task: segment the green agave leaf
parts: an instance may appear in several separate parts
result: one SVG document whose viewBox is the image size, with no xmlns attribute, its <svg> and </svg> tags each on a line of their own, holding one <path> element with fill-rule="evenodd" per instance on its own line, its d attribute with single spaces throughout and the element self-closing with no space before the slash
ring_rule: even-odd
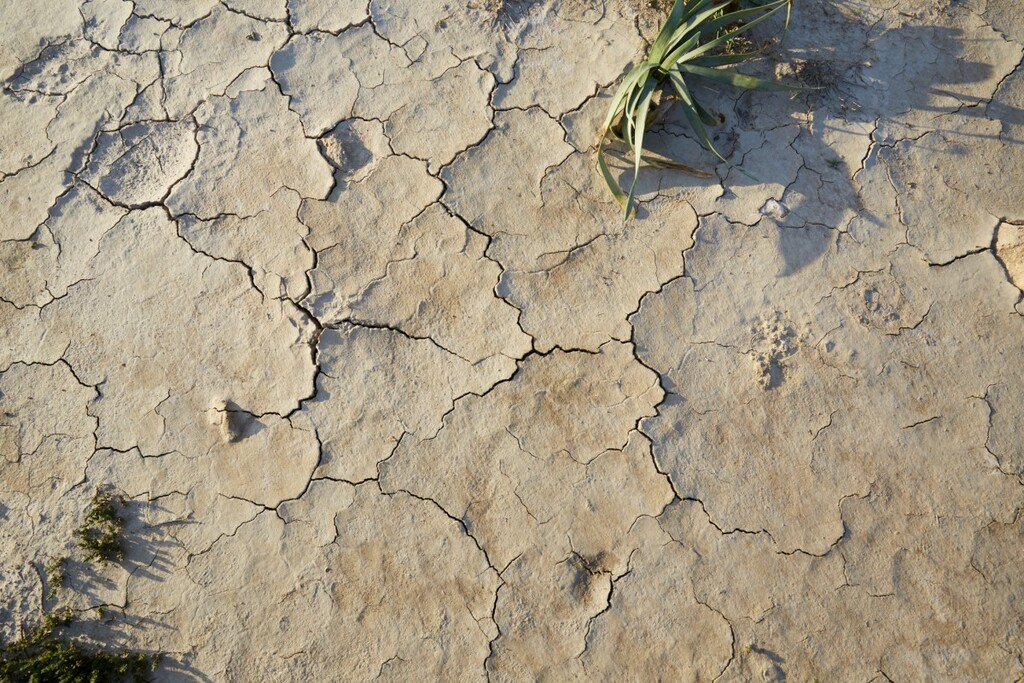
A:
<svg viewBox="0 0 1024 683">
<path fill-rule="evenodd" d="M 709 19 L 722 11 L 722 6 L 716 5 L 699 12 L 695 11 L 689 16 L 684 24 L 675 30 L 669 42 L 673 46 L 678 45 L 692 35 L 698 38 L 703 30 L 702 24 Z M 696 5 L 693 10 L 700 9 Z"/>
<path fill-rule="evenodd" d="M 738 87 L 751 90 L 770 91 L 802 91 L 807 89 L 803 87 L 788 85 L 735 72 L 729 70 L 708 68 L 691 64 L 682 64 L 677 68 L 692 74 Z"/>
<path fill-rule="evenodd" d="M 627 197 L 624 218 L 628 219 L 635 207 L 635 191 L 639 175 L 642 158 L 643 139 L 645 134 L 647 113 L 657 84 L 652 80 L 648 80 L 639 101 L 636 114 L 636 122 L 632 147 L 634 154 L 634 174 Z"/>
<path fill-rule="evenodd" d="M 681 56 L 677 62 L 688 62 L 724 44 L 729 40 L 745 32 L 769 18 L 783 6 L 780 1 L 772 5 L 734 12 L 730 16 L 748 12 L 754 14 L 755 18 L 742 24 L 738 27 L 721 35 L 714 39 L 702 44 L 693 50 Z M 718 27 L 722 28 L 736 22 L 732 21 Z M 760 16 L 755 16 L 760 12 Z"/>
<path fill-rule="evenodd" d="M 608 187 L 617 203 L 625 209 L 626 203 L 626 196 L 619 186 L 617 181 L 613 176 L 609 168 L 605 159 L 604 145 L 606 141 L 606 137 L 602 137 L 598 147 L 597 157 L 599 169 Z"/>
<path fill-rule="evenodd" d="M 660 62 L 663 55 L 668 46 L 672 34 L 681 21 L 686 5 L 685 0 L 675 0 L 675 2 L 669 16 L 651 47 L 649 54 L 651 61 Z"/>
<path fill-rule="evenodd" d="M 597 165 L 614 198 L 624 209 L 626 220 L 635 212 L 637 182 L 642 164 L 679 170 L 701 177 L 711 177 L 708 173 L 644 150 L 643 144 L 650 118 L 655 118 L 668 105 L 664 103 L 652 112 L 651 107 L 654 93 L 667 78 L 691 127 L 702 145 L 724 160 L 714 145 L 706 127 L 720 123 L 696 101 L 686 79 L 692 76 L 752 90 L 775 91 L 798 91 L 806 88 L 785 85 L 722 68 L 739 64 L 759 54 L 760 50 L 734 54 L 712 54 L 715 50 L 785 8 L 788 29 L 793 0 L 744 0 L 745 8 L 728 11 L 726 0 L 675 0 L 671 12 L 653 44 L 646 59 L 628 72 L 612 98 L 597 147 Z M 614 141 L 624 143 L 624 156 L 632 154 L 634 175 L 627 192 L 616 180 L 607 163 L 608 156 L 619 156 L 619 152 L 607 148 Z"/>
<path fill-rule="evenodd" d="M 726 66 L 741 63 L 760 54 L 762 50 L 756 50 L 750 52 L 733 54 L 711 55 L 705 55 L 694 59 L 688 62 L 689 63 L 707 67 L 713 67 Z"/>
<path fill-rule="evenodd" d="M 646 82 L 643 89 L 642 87 L 631 92 L 631 98 L 623 115 L 620 135 L 627 144 L 631 151 L 633 148 L 633 138 L 636 126 L 636 109 L 643 92 L 646 87 Z"/>
<path fill-rule="evenodd" d="M 713 3 L 718 5 L 722 5 L 722 0 L 689 0 L 685 3 L 686 7 L 682 21 L 685 22 L 689 22 L 695 14 L 703 10 L 704 8 Z"/>
<path fill-rule="evenodd" d="M 687 120 L 697 137 L 699 142 L 721 159 L 725 160 L 715 147 L 708 133 L 699 111 L 698 107 L 689 90 L 682 74 L 678 69 L 674 69 L 669 72 L 670 81 L 674 90 L 680 98 L 682 107 Z"/>
<path fill-rule="evenodd" d="M 666 71 L 677 63 L 681 56 L 693 50 L 700 38 L 700 33 L 694 35 L 676 48 L 665 57 L 661 64 L 662 69 Z"/>
<path fill-rule="evenodd" d="M 786 20 L 784 30 L 788 31 L 790 23 L 792 7 L 792 0 L 786 0 L 787 7 Z M 749 4 L 761 6 L 772 0 L 746 0 L 751 3 Z"/>
<path fill-rule="evenodd" d="M 714 177 L 713 173 L 707 172 L 654 153 L 646 149 L 645 151 L 642 165 L 665 169 L 682 171 L 694 176 L 702 178 L 707 178 Z M 620 152 L 609 150 L 605 153 L 620 160 L 627 161 L 626 155 Z"/>
<path fill-rule="evenodd" d="M 709 126 L 718 126 L 722 121 L 712 115 L 704 109 L 696 99 L 694 99 L 693 103 L 696 110 L 703 123 Z"/>
<path fill-rule="evenodd" d="M 646 158 L 644 162 L 648 165 L 664 169 L 681 171 L 693 176 L 703 178 L 712 178 L 715 174 L 695 168 L 694 167 L 662 157 L 655 158 Z"/>
<path fill-rule="evenodd" d="M 775 13 L 787 4 L 790 0 L 774 0 L 770 2 L 745 9 L 737 10 L 726 13 L 710 21 L 701 28 L 705 35 L 712 36 L 723 29 L 734 24 L 740 24 L 739 29 L 745 30 Z"/>
<path fill-rule="evenodd" d="M 613 127 L 605 130 L 604 134 L 601 140 L 610 139 L 616 142 L 624 143 L 625 141 L 620 134 L 620 132 Z"/>
<path fill-rule="evenodd" d="M 662 79 L 649 75 L 647 79 L 632 90 L 628 98 L 623 114 L 620 136 L 625 140 L 632 150 L 636 151 L 638 148 L 634 146 L 637 122 L 640 117 L 639 108 L 645 96 L 649 98 L 653 97 L 653 92 Z M 646 112 L 642 114 L 646 122 Z"/>
<path fill-rule="evenodd" d="M 609 112 L 602 127 L 604 129 L 608 129 L 618 114 L 624 110 L 626 101 L 631 93 L 631 90 L 638 87 L 640 82 L 656 65 L 645 62 L 629 71 L 613 97 Z"/>
</svg>

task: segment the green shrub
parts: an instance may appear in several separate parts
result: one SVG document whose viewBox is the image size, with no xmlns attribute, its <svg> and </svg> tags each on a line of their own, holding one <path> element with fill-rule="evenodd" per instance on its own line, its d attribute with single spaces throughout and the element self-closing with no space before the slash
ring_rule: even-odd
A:
<svg viewBox="0 0 1024 683">
<path fill-rule="evenodd" d="M 121 560 L 124 556 L 122 537 L 124 529 L 124 522 L 118 511 L 125 506 L 124 498 L 114 496 L 109 493 L 97 492 L 83 521 L 75 533 L 80 548 L 85 551 L 86 561 L 95 561 L 103 565 L 115 560 Z"/>
<path fill-rule="evenodd" d="M 143 653 L 131 652 L 108 652 L 89 649 L 78 642 L 61 639 L 55 635 L 56 629 L 69 623 L 71 616 L 70 611 L 56 614 L 47 614 L 42 625 L 32 631 L 22 639 L 7 645 L 0 645 L 0 683 L 122 683 L 126 681 L 141 683 L 147 680 L 155 665 L 156 659 Z"/>
<path fill-rule="evenodd" d="M 59 635 L 57 631 L 70 623 L 75 613 L 64 609 L 45 613 L 41 624 L 14 642 L 0 645 L 0 683 L 140 683 L 147 680 L 159 657 L 136 652 L 105 649 Z M 122 537 L 125 525 L 120 513 L 126 503 L 124 499 L 111 493 L 97 492 L 81 524 L 75 532 L 78 546 L 83 550 L 87 561 L 96 561 L 102 565 L 124 558 Z M 68 558 L 60 557 L 50 561 L 44 568 L 48 600 L 55 599 L 67 576 Z M 102 619 L 102 608 L 96 607 L 97 613 Z"/>
</svg>

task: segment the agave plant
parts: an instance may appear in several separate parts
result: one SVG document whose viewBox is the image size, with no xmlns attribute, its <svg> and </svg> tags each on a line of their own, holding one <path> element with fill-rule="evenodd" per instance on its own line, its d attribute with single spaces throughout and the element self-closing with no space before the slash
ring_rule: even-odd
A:
<svg viewBox="0 0 1024 683">
<path fill-rule="evenodd" d="M 699 142 L 723 160 L 708 134 L 707 127 L 720 123 L 695 100 L 689 82 L 692 77 L 752 90 L 798 90 L 802 89 L 739 73 L 722 67 L 736 65 L 756 55 L 758 50 L 734 54 L 721 51 L 726 44 L 782 9 L 789 11 L 792 0 L 746 0 L 742 8 L 733 0 L 675 0 L 668 19 L 651 47 L 646 59 L 628 72 L 612 100 L 610 109 L 603 126 L 597 154 L 599 168 L 614 197 L 624 207 L 627 220 L 634 210 L 636 183 L 643 157 L 643 143 L 655 94 L 668 83 Z M 605 158 L 605 144 L 610 138 L 626 143 L 633 155 L 634 173 L 628 192 L 622 189 L 612 175 Z M 654 163 L 706 175 L 683 164 L 660 159 Z"/>
</svg>

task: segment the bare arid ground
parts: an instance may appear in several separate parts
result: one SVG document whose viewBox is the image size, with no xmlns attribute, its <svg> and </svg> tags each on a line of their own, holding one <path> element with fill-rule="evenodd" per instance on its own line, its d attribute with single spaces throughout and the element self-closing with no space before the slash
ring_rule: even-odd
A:
<svg viewBox="0 0 1024 683">
<path fill-rule="evenodd" d="M 106 646 L 164 653 L 155 681 L 1024 681 L 1024 36 L 1024 14 L 1017 0 L 802 0 L 781 43 L 782 20 L 757 29 L 770 46 L 746 69 L 817 88 L 796 94 L 700 92 L 726 122 L 714 131 L 726 163 L 697 147 L 681 114 L 670 111 L 648 137 L 653 150 L 715 172 L 711 180 L 645 167 L 639 216 L 625 223 L 594 167 L 595 144 L 613 84 L 643 54 L 663 15 L 637 1 L 458 2 L 447 0 L 7 0 L 0 12 L 0 638 L 9 640 L 62 604 L 80 613 L 72 630 Z M 101 568 L 80 560 L 73 536 L 96 492 L 109 489 L 126 496 L 125 560 Z M 44 566 L 70 555 L 66 585 L 53 587 Z"/>
</svg>

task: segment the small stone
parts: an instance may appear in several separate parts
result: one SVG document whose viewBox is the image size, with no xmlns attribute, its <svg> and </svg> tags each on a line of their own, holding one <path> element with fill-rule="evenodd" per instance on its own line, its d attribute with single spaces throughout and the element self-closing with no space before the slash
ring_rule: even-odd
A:
<svg viewBox="0 0 1024 683">
<path fill-rule="evenodd" d="M 773 198 L 768 200 L 767 200 L 760 210 L 761 214 L 780 221 L 786 218 L 790 212 L 786 206 Z"/>
</svg>

